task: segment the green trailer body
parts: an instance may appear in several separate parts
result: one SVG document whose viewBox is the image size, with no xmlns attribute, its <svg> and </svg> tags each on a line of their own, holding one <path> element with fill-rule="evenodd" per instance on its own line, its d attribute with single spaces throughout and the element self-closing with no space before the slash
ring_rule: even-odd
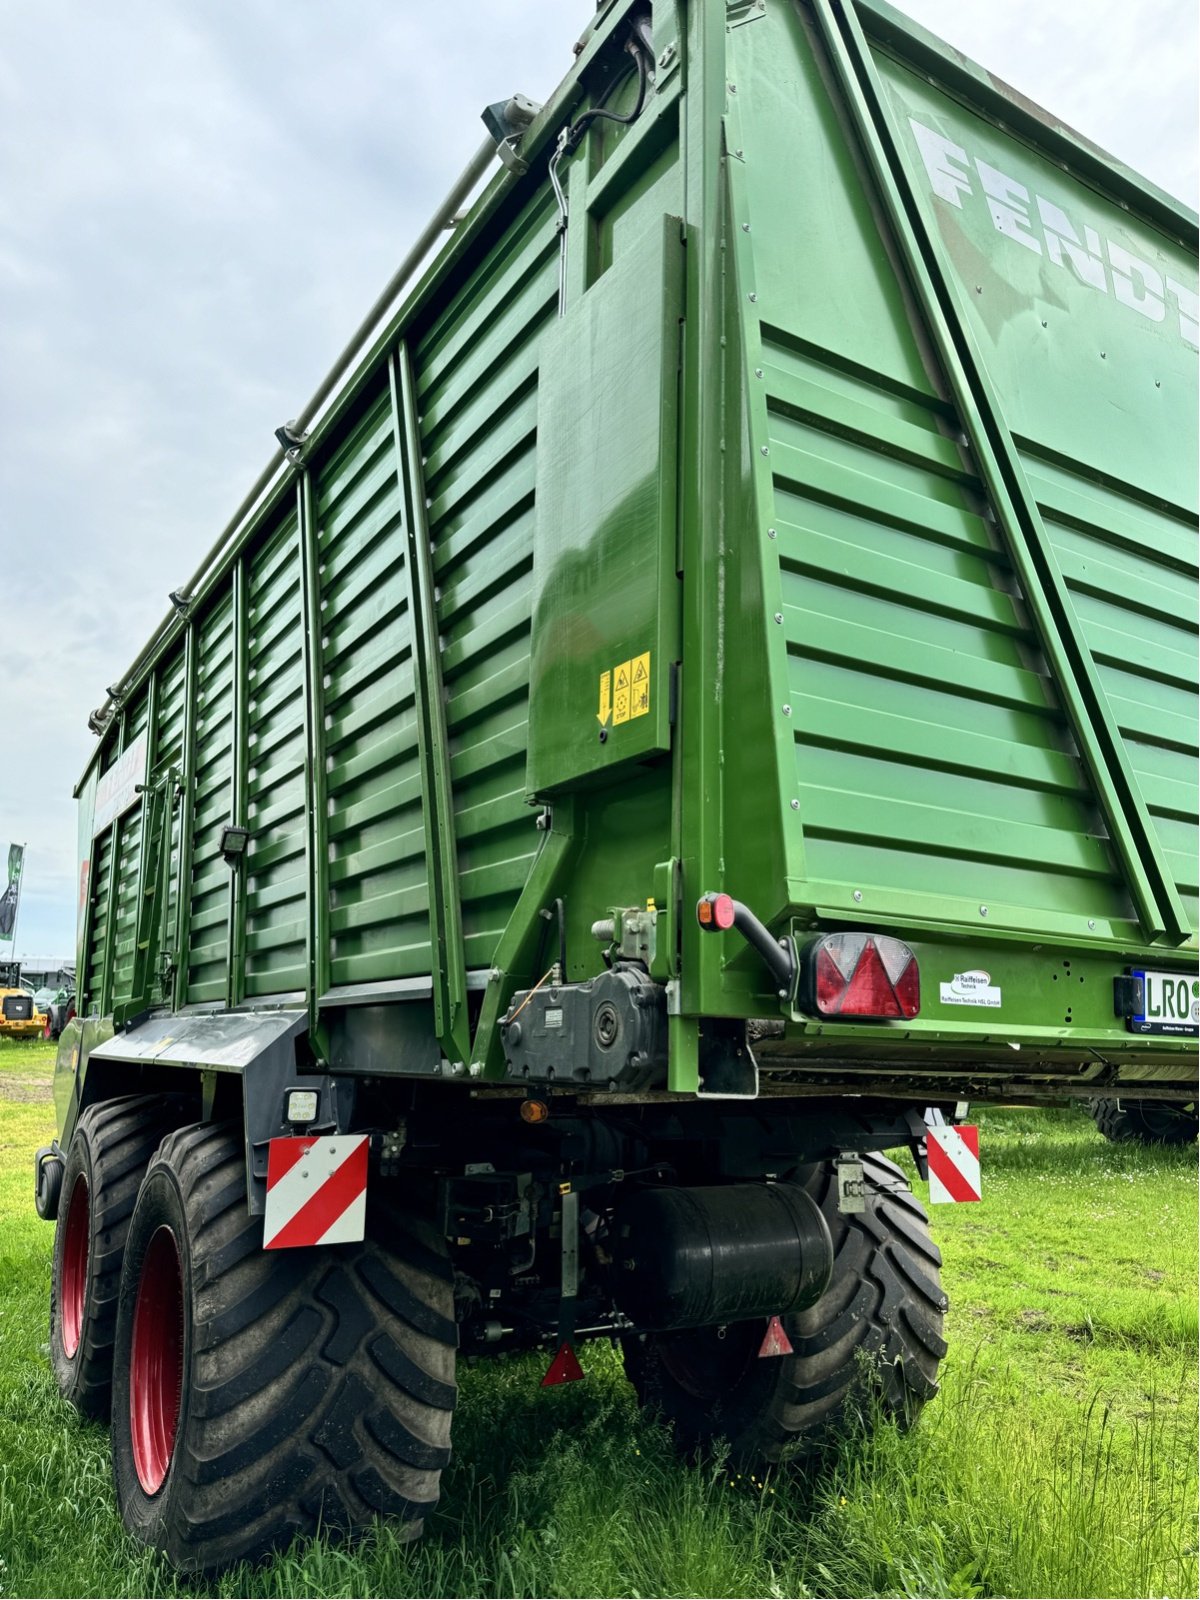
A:
<svg viewBox="0 0 1200 1600">
<path fill-rule="evenodd" d="M 562 233 L 545 157 L 580 95 L 602 90 L 606 12 L 574 72 L 522 140 L 527 176 L 499 176 L 312 432 L 135 680 L 126 684 L 90 771 L 102 777 L 144 734 L 138 781 L 177 788 L 165 812 L 146 797 L 89 839 L 81 1014 L 299 1002 L 319 1022 L 364 994 L 412 1012 L 396 1026 L 437 1043 L 435 1061 L 505 1072 L 495 1023 L 515 990 L 535 980 L 543 906 L 564 899 L 570 980 L 602 970 L 590 926 L 615 906 L 656 906 L 656 977 L 672 983 L 669 1088 L 698 1089 L 700 1018 L 779 1015 L 767 973 L 739 941 L 703 939 L 691 910 L 701 892 L 729 889 L 780 934 L 859 925 L 898 931 L 917 950 L 924 982 L 920 1016 L 902 1029 L 815 1023 L 793 1007 L 769 1054 L 773 1081 L 920 1062 L 1001 1080 L 1186 1079 L 1190 1041 L 1133 1035 L 1113 1007 L 1112 976 L 1148 964 L 1192 978 L 1196 920 L 1195 219 L 883 8 L 732 7 L 727 15 L 658 6 L 653 37 L 675 51 L 636 124 L 598 123 L 561 168 L 570 222 Z M 980 968 L 1002 998 L 992 1010 L 941 1002 L 942 985 Z M 218 845 L 226 823 L 247 828 L 246 854 L 228 866 Z"/>
<path fill-rule="evenodd" d="M 376 1120 L 330 1112 L 337 1132 L 376 1125 L 388 1093 L 449 1120 L 529 1099 L 575 1117 L 752 1104 L 800 1137 L 853 1105 L 882 1119 L 861 1148 L 907 1139 L 904 1105 L 1065 1094 L 1195 1101 L 1197 981 L 1196 217 L 876 0 L 653 0 L 602 4 L 565 81 L 97 716 L 98 749 L 80 787 L 79 1020 L 65 1034 L 56 1078 L 64 1149 L 85 1106 L 134 1087 L 162 1092 L 173 1068 L 196 1070 L 205 1116 L 230 1104 L 223 1085 L 262 1060 L 270 1113 L 247 1133 L 251 1205 L 259 1211 L 279 1092 L 304 1073 L 335 1097 L 351 1081 Z M 911 951 L 920 973 L 920 1008 L 895 1020 L 840 1020 L 813 1000 L 817 955 L 830 935 L 866 933 Z M 752 915 L 724 932 L 704 929 L 696 911 L 726 894 Z M 627 1025 L 638 1048 L 604 1054 Z"/>
</svg>

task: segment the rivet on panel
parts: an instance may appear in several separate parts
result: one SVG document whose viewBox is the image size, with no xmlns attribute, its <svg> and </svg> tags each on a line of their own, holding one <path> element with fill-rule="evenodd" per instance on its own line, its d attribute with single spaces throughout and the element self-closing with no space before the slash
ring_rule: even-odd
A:
<svg viewBox="0 0 1200 1600">
<path fill-rule="evenodd" d="M 1102 350 L 1100 353 L 1100 359 L 1106 359 L 1106 352 Z"/>
<path fill-rule="evenodd" d="M 773 528 L 768 528 L 767 535 L 769 539 L 774 540 L 777 538 L 777 531 Z"/>
<path fill-rule="evenodd" d="M 799 803 L 798 799 L 793 799 L 790 803 L 791 808 L 794 812 L 799 810 Z"/>
<path fill-rule="evenodd" d="M 975 285 L 975 292 L 978 294 L 982 294 L 983 290 L 981 285 Z"/>
<path fill-rule="evenodd" d="M 769 448 L 766 444 L 760 447 L 760 452 L 764 457 L 769 455 Z"/>
<path fill-rule="evenodd" d="M 985 905 L 981 905 L 979 909 L 980 915 L 986 917 L 988 914 L 988 907 Z"/>
<path fill-rule="evenodd" d="M 757 299 L 757 293 L 752 291 L 748 293 L 747 299 L 752 303 L 756 303 Z"/>
<path fill-rule="evenodd" d="M 774 620 L 776 624 L 783 624 L 783 614 L 778 612 L 774 614 Z"/>
<path fill-rule="evenodd" d="M 853 900 L 857 903 L 861 903 L 863 899 L 862 891 L 858 890 L 854 890 L 852 896 Z"/>
<path fill-rule="evenodd" d="M 750 233 L 750 225 L 748 222 L 744 222 L 741 226 L 743 233 Z"/>
<path fill-rule="evenodd" d="M 763 368 L 755 368 L 755 377 L 759 379 L 763 378 Z"/>
<path fill-rule="evenodd" d="M 1087 923 L 1089 930 L 1094 930 L 1096 926 L 1095 919 L 1091 919 L 1089 918 Z"/>
<path fill-rule="evenodd" d="M 782 710 L 784 715 L 790 717 L 792 712 L 791 704 L 783 704 Z"/>
</svg>

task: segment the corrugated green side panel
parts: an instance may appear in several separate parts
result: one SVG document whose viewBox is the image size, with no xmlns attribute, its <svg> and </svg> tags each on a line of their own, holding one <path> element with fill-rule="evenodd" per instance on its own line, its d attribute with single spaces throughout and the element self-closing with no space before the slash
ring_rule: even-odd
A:
<svg viewBox="0 0 1200 1600">
<path fill-rule="evenodd" d="M 1029 461 L 1030 476 L 1092 653 L 1174 878 L 1194 927 L 1200 925 L 1197 754 L 1197 571 L 1194 523 L 1104 484 L 1042 461 Z"/>
<path fill-rule="evenodd" d="M 113 861 L 113 845 L 111 828 L 93 841 L 90 874 L 91 909 L 85 974 L 82 992 L 90 1009 L 94 1010 L 100 1003 L 105 975 L 105 961 L 108 933 L 108 903 Z"/>
<path fill-rule="evenodd" d="M 190 940 L 186 956 L 188 975 L 186 998 L 189 1003 L 225 999 L 230 905 L 230 870 L 218 852 L 221 828 L 231 820 L 232 746 L 233 707 L 232 694 L 232 602 L 227 592 L 198 624 L 198 650 L 195 761 L 195 777 L 190 802 L 193 808 L 194 849 L 190 886 Z"/>
<path fill-rule="evenodd" d="M 972 327 L 1000 393 L 1081 624 L 1177 885 L 1195 926 L 1197 905 L 1196 757 L 1197 753 L 1196 368 L 1197 308 L 1195 248 L 1131 212 L 1127 202 L 1085 185 L 1052 158 L 886 54 L 876 58 L 889 92 L 898 141 L 962 297 Z"/>
<path fill-rule="evenodd" d="M 150 754 L 150 775 L 171 768 L 182 771 L 184 758 L 183 745 L 185 718 L 185 660 L 182 646 L 159 668 L 158 712 Z M 183 804 L 173 806 L 169 813 L 170 867 L 168 882 L 167 929 L 172 930 L 176 927 L 179 899 L 179 873 L 181 830 L 183 822 Z"/>
<path fill-rule="evenodd" d="M 140 805 L 126 812 L 117 825 L 116 867 L 117 883 L 112 934 L 113 946 L 111 961 L 112 993 L 117 999 L 128 995 L 132 982 L 142 840 L 142 809 Z M 148 726 L 148 692 L 144 689 L 126 713 L 125 740 L 126 749 Z"/>
<path fill-rule="evenodd" d="M 989 915 L 1036 929 L 1047 910 L 1118 918 L 1128 907 L 1034 641 L 1021 616 L 1004 560 L 932 411 L 910 404 L 908 418 L 866 378 L 821 391 L 779 345 L 764 340 L 781 578 L 800 799 L 809 877 L 819 882 L 904 894 L 935 889 L 990 904 Z M 857 408 L 853 433 L 845 413 Z"/>
<path fill-rule="evenodd" d="M 307 981 L 307 872 L 305 667 L 298 518 L 294 513 L 248 558 L 246 819 L 250 831 L 245 863 L 246 884 L 244 993 L 251 997 L 306 988 Z"/>
<path fill-rule="evenodd" d="M 402 507 L 390 396 L 382 374 L 346 434 L 315 469 L 325 723 L 323 728 L 330 886 L 330 974 L 335 985 L 409 976 L 430 971 L 428 894 L 413 685 L 413 635 L 405 567 Z"/>
<path fill-rule="evenodd" d="M 551 199 L 544 190 L 533 198 L 471 280 L 417 344 L 414 353 L 436 582 L 467 967 L 487 965 L 526 877 L 537 837 L 525 799 L 539 335 L 555 315 L 557 259 Z"/>
<path fill-rule="evenodd" d="M 731 36 L 731 76 L 762 90 L 739 108 L 744 165 L 731 164 L 735 219 L 750 222 L 752 265 L 738 276 L 745 317 L 758 320 L 754 384 L 765 399 L 765 438 L 753 442 L 770 452 L 770 507 L 788 669 L 771 712 L 791 724 L 795 769 L 782 785 L 798 799 L 804 849 L 791 849 L 792 901 L 822 907 L 899 913 L 934 895 L 972 927 L 987 904 L 988 925 L 1043 931 L 1049 917 L 1124 919 L 1129 905 L 997 532 L 955 438 L 956 420 L 928 374 L 908 306 L 797 16 L 780 12 Z"/>
</svg>

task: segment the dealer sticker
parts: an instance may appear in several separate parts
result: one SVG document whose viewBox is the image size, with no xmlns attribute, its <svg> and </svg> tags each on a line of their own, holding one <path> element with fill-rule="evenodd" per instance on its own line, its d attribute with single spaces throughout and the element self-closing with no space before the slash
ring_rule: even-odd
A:
<svg viewBox="0 0 1200 1600">
<path fill-rule="evenodd" d="M 1002 999 L 1001 986 L 993 985 L 989 972 L 977 969 L 955 974 L 952 981 L 940 983 L 940 999 L 942 1004 L 988 1008 L 1000 1008 Z"/>
</svg>

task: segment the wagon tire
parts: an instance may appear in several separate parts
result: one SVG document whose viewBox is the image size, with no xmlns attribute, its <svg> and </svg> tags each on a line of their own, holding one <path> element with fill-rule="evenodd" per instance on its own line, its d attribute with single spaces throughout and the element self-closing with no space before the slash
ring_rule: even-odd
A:
<svg viewBox="0 0 1200 1600">
<path fill-rule="evenodd" d="M 200 1125 L 180 1130 L 164 1142 L 144 1180 L 130 1231 L 118 1316 L 112 1431 L 115 1492 L 125 1529 L 187 1574 L 213 1573 L 241 1560 L 255 1561 L 313 1532 L 350 1535 L 386 1514 L 406 1537 L 416 1537 L 438 1501 L 441 1470 L 449 1460 L 456 1346 L 452 1276 L 444 1239 L 410 1208 L 370 1203 L 366 1242 L 264 1251 L 262 1218 L 248 1215 L 242 1131 L 232 1127 Z"/>
<path fill-rule="evenodd" d="M 625 1368 L 644 1407 L 663 1416 L 684 1452 L 704 1451 L 721 1438 L 729 1442 L 731 1462 L 744 1470 L 818 1452 L 853 1418 L 883 1416 L 906 1428 L 937 1390 L 938 1367 L 947 1350 L 941 1332 L 947 1302 L 940 1283 L 940 1256 L 920 1203 L 905 1188 L 901 1170 L 881 1155 L 863 1156 L 868 1201 L 864 1213 L 847 1215 L 838 1211 L 836 1175 L 832 1161 L 796 1173 L 827 1219 L 834 1247 L 834 1275 L 816 1304 L 781 1319 L 794 1353 L 759 1359 L 766 1326 L 762 1320 L 626 1339 Z"/>
<path fill-rule="evenodd" d="M 189 1114 L 186 1098 L 157 1096 L 122 1097 L 92 1105 L 81 1114 L 69 1146 L 61 1181 L 52 1262 L 50 1309 L 50 1362 L 61 1393 L 85 1418 L 108 1420 L 120 1272 L 129 1226 L 141 1181 L 156 1148 L 169 1129 Z"/>
<path fill-rule="evenodd" d="M 1105 1098 L 1094 1098 L 1089 1101 L 1088 1110 L 1100 1132 L 1113 1143 L 1132 1142 L 1155 1145 L 1184 1145 L 1196 1140 L 1200 1122 L 1195 1104 L 1184 1106 L 1161 1102 Z"/>
</svg>

